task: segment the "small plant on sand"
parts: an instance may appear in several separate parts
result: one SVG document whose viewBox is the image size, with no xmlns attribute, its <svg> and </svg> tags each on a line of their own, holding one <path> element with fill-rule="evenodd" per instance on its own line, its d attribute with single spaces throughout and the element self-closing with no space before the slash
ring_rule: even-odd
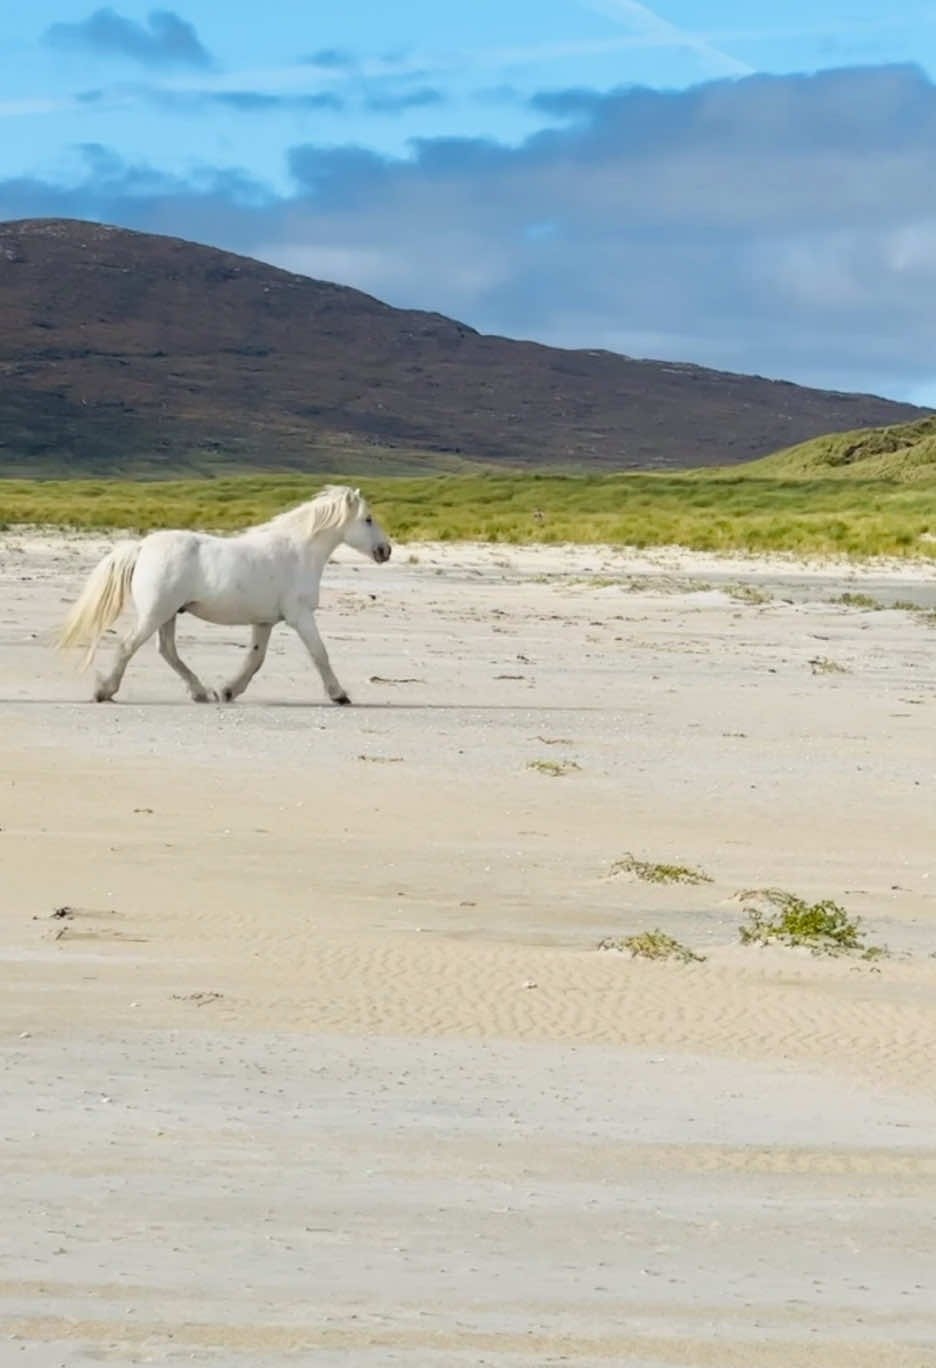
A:
<svg viewBox="0 0 936 1368">
<path fill-rule="evenodd" d="M 746 584 L 732 585 L 728 590 L 730 597 L 735 600 L 753 605 L 760 605 L 770 602 L 772 597 L 770 593 L 756 585 Z"/>
<path fill-rule="evenodd" d="M 859 592 L 846 591 L 830 600 L 830 602 L 853 608 L 869 610 L 879 610 L 884 606 L 871 595 Z"/>
<path fill-rule="evenodd" d="M 630 953 L 633 958 L 646 958 L 656 960 L 674 960 L 680 963 L 701 962 L 705 961 L 705 956 L 694 951 L 663 931 L 656 929 L 622 937 L 606 937 L 599 942 L 598 949 Z"/>
<path fill-rule="evenodd" d="M 834 660 L 824 656 L 817 656 L 809 660 L 810 669 L 814 675 L 823 674 L 835 674 L 847 672 L 847 668 Z"/>
<path fill-rule="evenodd" d="M 623 587 L 621 580 L 610 576 L 593 574 L 593 575 L 572 578 L 569 582 L 570 586 L 584 586 L 594 588 L 606 588 L 616 586 Z"/>
<path fill-rule="evenodd" d="M 580 765 L 572 760 L 564 760 L 558 761 L 538 759 L 529 762 L 527 767 L 542 774 L 554 777 L 559 777 L 581 769 Z"/>
<path fill-rule="evenodd" d="M 894 603 L 893 608 L 911 613 L 917 621 L 925 625 L 936 626 L 936 609 L 926 608 L 914 602 L 905 600 L 899 600 Z"/>
<path fill-rule="evenodd" d="M 849 916 L 845 909 L 829 898 L 813 903 L 784 890 L 770 888 L 749 890 L 740 895 L 747 920 L 738 928 L 742 944 L 766 945 L 773 944 L 806 948 L 817 954 L 836 954 L 860 952 L 865 959 L 879 958 L 887 953 L 884 947 L 868 945 L 859 918 Z"/>
<path fill-rule="evenodd" d="M 677 883 L 695 885 L 713 882 L 711 876 L 696 868 L 685 865 L 661 863 L 641 860 L 629 854 L 613 863 L 610 872 L 612 876 L 624 873 L 629 873 L 646 882 L 665 884 Z"/>
</svg>

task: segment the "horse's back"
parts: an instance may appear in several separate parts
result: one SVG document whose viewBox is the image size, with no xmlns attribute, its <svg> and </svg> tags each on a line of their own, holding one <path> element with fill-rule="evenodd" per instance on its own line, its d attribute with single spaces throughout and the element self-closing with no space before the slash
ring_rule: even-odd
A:
<svg viewBox="0 0 936 1368">
<path fill-rule="evenodd" d="M 198 549 L 202 542 L 221 542 L 225 540 L 200 531 L 188 529 L 159 529 L 147 533 L 142 540 L 141 547 L 149 547 L 153 551 L 168 552 L 178 550 Z"/>
</svg>

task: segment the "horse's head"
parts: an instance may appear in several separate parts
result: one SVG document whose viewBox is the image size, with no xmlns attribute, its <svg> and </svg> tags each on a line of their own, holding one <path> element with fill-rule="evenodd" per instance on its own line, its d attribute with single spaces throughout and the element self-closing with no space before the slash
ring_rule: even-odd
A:
<svg viewBox="0 0 936 1368">
<path fill-rule="evenodd" d="M 343 540 L 351 547 L 363 555 L 370 557 L 378 563 L 385 563 L 391 557 L 391 545 L 384 531 L 372 514 L 368 504 L 359 490 L 347 489 L 345 493 L 348 515 L 343 531 Z"/>
</svg>

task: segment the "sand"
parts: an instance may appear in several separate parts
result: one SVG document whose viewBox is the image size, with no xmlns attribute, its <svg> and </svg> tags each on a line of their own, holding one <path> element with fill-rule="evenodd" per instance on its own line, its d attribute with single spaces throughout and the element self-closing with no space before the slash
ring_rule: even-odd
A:
<svg viewBox="0 0 936 1368">
<path fill-rule="evenodd" d="M 150 645 L 131 664 L 118 705 L 87 703 L 91 683 L 45 645 L 105 540 L 32 531 L 0 536 L 0 870 L 0 1183 L 0 1362 L 35 1368 L 97 1364 L 320 1365 L 632 1365 L 636 1368 L 919 1368 L 936 1363 L 933 1239 L 936 1197 L 936 847 L 933 810 L 936 632 L 917 614 L 836 603 L 844 592 L 936 606 L 936 566 L 827 564 L 584 548 L 399 547 L 385 568 L 342 552 L 325 574 L 320 628 L 355 708 L 330 706 L 297 640 L 280 628 L 264 670 L 237 704 L 195 706 Z M 843 903 L 892 954 L 874 962 L 739 945 L 740 890 L 771 885 Z M 186 621 L 179 649 L 213 685 L 234 674 L 247 634 Z M 596 948 L 601 938 L 661 927 L 707 956 L 703 964 L 650 963 Z M 710 884 L 656 886 L 612 869 L 624 855 L 701 867 Z M 538 762 L 577 765 L 555 777 Z"/>
</svg>

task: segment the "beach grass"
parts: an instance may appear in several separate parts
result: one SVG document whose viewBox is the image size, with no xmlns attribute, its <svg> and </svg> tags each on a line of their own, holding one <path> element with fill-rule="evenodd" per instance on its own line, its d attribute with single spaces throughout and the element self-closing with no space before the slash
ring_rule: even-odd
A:
<svg viewBox="0 0 936 1368">
<path fill-rule="evenodd" d="M 612 474 L 532 473 L 501 469 L 410 477 L 313 474 L 248 474 L 194 479 L 140 480 L 134 479 L 0 480 L 1 523 L 141 531 L 162 527 L 195 527 L 225 531 L 250 526 L 309 496 L 330 479 L 360 484 L 391 536 L 401 542 L 466 540 L 499 543 L 600 543 L 641 547 L 672 545 L 708 551 L 786 552 L 813 555 L 936 557 L 936 418 L 914 424 L 820 439 L 746 465 L 670 472 L 629 472 Z M 864 441 L 865 457 L 854 454 Z"/>
</svg>

